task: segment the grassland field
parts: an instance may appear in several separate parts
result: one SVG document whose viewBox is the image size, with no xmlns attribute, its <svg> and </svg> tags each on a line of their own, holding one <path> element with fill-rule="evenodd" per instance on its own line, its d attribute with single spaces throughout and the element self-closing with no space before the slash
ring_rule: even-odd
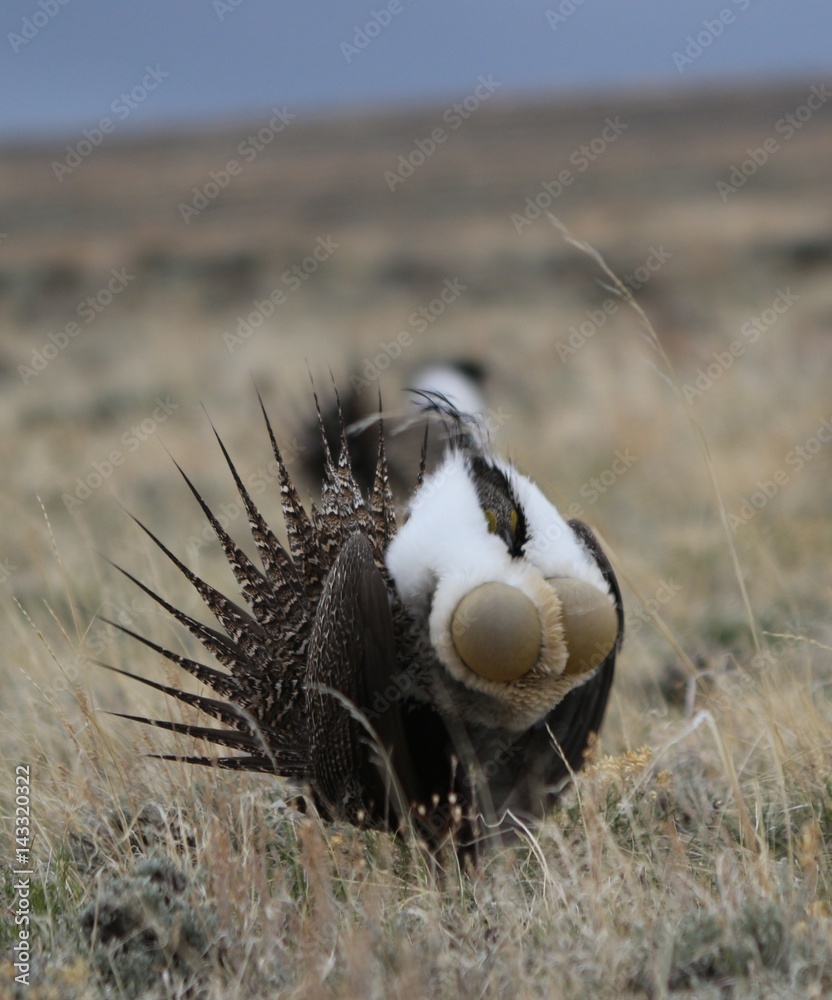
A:
<svg viewBox="0 0 832 1000">
<path fill-rule="evenodd" d="M 238 149 L 271 119 L 104 142 L 59 179 L 67 141 L 0 150 L 0 603 L 2 876 L 0 994 L 23 997 L 506 997 L 795 998 L 832 996 L 832 393 L 832 113 L 822 106 L 801 123 L 808 85 L 723 93 L 611 95 L 579 103 L 489 101 L 425 155 L 444 108 L 292 121 L 249 160 Z M 190 639 L 99 555 L 112 559 L 197 616 L 199 600 L 120 508 L 123 503 L 214 585 L 235 593 L 233 580 L 166 448 L 250 545 L 204 406 L 275 528 L 280 508 L 251 376 L 261 389 L 308 497 L 316 486 L 303 472 L 312 375 L 323 393 L 356 380 L 394 412 L 419 364 L 462 357 L 483 363 L 497 442 L 561 509 L 586 519 L 604 539 L 623 585 L 628 628 L 605 725 L 586 768 L 553 816 L 519 845 L 490 852 L 478 871 L 460 873 L 449 854 L 437 874 L 413 845 L 298 815 L 282 782 L 149 759 L 145 753 L 191 745 L 104 715 L 187 712 L 92 663 L 101 660 L 166 683 L 175 678 L 168 664 L 94 616 L 100 613 L 175 649 L 196 652 Z M 30 778 L 31 871 L 23 910 L 13 842 L 17 774 Z M 649 318 L 655 337 L 591 254 L 565 239 L 547 212 L 602 255 Z M 29 928 L 29 983 L 15 983 L 20 927 Z M 401 443 L 396 454 L 406 484 L 419 459 Z"/>
</svg>

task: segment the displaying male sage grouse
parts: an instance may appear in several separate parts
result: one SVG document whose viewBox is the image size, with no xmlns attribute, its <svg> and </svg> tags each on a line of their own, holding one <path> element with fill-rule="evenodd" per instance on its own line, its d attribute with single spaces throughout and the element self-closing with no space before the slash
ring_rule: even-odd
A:
<svg viewBox="0 0 832 1000">
<path fill-rule="evenodd" d="M 459 413 L 446 399 L 426 392 L 425 409 L 440 414 L 448 433 L 444 459 L 427 475 L 423 458 L 416 487 L 399 528 L 388 476 L 381 423 L 374 482 L 365 498 L 354 481 L 342 422 L 339 460 L 333 460 L 320 419 L 326 455 L 321 505 L 306 512 L 287 470 L 261 399 L 261 406 L 276 459 L 288 552 L 262 518 L 218 435 L 217 439 L 243 502 L 262 566 L 255 565 L 221 525 L 183 471 L 185 479 L 217 535 L 248 605 L 246 610 L 195 575 L 142 524 L 145 531 L 195 587 L 222 629 L 211 628 L 171 605 L 130 574 L 125 574 L 200 641 L 223 669 L 196 662 L 123 629 L 210 687 L 216 697 L 186 692 L 142 678 L 137 679 L 213 717 L 221 728 L 125 716 L 240 752 L 233 756 L 186 756 L 187 762 L 275 773 L 305 785 L 323 817 L 415 834 L 435 849 L 452 839 L 460 849 L 541 817 L 582 764 L 588 741 L 601 725 L 623 631 L 622 599 L 612 568 L 586 524 L 564 520 L 535 484 L 494 452 L 478 418 Z"/>
</svg>

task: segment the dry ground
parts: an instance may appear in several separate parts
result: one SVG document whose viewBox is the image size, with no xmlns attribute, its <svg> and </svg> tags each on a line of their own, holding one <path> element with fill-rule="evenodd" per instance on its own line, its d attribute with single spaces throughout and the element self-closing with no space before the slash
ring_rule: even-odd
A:
<svg viewBox="0 0 832 1000">
<path fill-rule="evenodd" d="M 18 764 L 32 768 L 31 997 L 159 996 L 820 997 L 832 993 L 832 680 L 830 474 L 832 335 L 832 134 L 823 108 L 787 139 L 777 124 L 805 101 L 809 87 L 680 98 L 611 98 L 578 106 L 484 106 L 392 192 L 383 176 L 442 120 L 442 108 L 399 116 L 292 122 L 187 225 L 179 208 L 235 155 L 238 144 L 263 121 L 103 146 L 59 183 L 51 167 L 63 144 L 4 151 L 1 177 L 0 502 L 4 915 L 0 983 L 13 990 L 12 779 Z M 116 504 L 120 499 L 215 584 L 234 587 L 164 444 L 218 507 L 235 497 L 199 401 L 203 401 L 247 479 L 270 461 L 250 379 L 253 372 L 289 442 L 298 439 L 310 407 L 307 370 L 346 385 L 404 331 L 411 340 L 381 377 L 388 407 L 421 361 L 471 356 L 485 363 L 499 442 L 565 511 L 576 504 L 606 540 L 624 584 L 629 630 L 600 746 L 561 810 L 523 845 L 491 854 L 478 873 L 429 872 L 417 851 L 382 836 L 318 826 L 289 809 L 278 781 L 191 770 L 141 756 L 164 740 L 103 716 L 99 708 L 141 713 L 153 698 L 91 664 L 94 658 L 162 680 L 165 664 L 93 618 L 98 611 L 164 643 L 189 643 L 95 553 L 114 558 L 194 614 L 198 603 Z M 594 244 L 622 276 L 661 259 L 637 292 L 667 354 L 657 351 L 633 310 L 599 286 L 600 267 L 541 217 L 518 231 L 511 219 L 567 168 L 575 177 L 551 206 L 577 236 Z M 769 137 L 779 146 L 742 187 L 723 199 L 716 185 Z M 437 297 L 446 280 L 466 287 L 423 332 L 408 317 Z M 232 339 L 239 322 L 278 289 L 286 299 L 248 338 Z M 580 152 L 617 116 L 627 127 L 582 171 Z M 307 281 L 283 279 L 321 240 L 333 249 Z M 274 525 L 280 522 L 273 488 L 259 498 Z M 112 268 L 128 277 L 105 305 Z M 102 309 L 77 314 L 90 295 Z"/>
</svg>

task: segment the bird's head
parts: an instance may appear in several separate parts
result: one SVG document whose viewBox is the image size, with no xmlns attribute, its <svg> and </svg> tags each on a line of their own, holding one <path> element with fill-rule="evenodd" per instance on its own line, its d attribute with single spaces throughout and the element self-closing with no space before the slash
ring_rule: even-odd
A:
<svg viewBox="0 0 832 1000">
<path fill-rule="evenodd" d="M 590 677 L 612 651 L 618 638 L 619 619 L 611 589 L 591 552 L 534 483 L 492 452 L 477 424 L 455 415 L 454 434 L 441 465 L 423 481 L 410 502 L 406 521 L 388 548 L 387 565 L 399 595 L 412 617 L 425 629 L 439 665 L 436 680 L 451 708 L 467 723 L 520 731 L 541 719 L 572 689 Z"/>
</svg>

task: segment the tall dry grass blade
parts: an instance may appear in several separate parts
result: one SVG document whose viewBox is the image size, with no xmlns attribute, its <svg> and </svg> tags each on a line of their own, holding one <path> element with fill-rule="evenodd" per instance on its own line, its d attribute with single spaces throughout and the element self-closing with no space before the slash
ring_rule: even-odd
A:
<svg viewBox="0 0 832 1000">
<path fill-rule="evenodd" d="M 806 636 L 799 635 L 791 633 L 784 633 L 764 631 L 763 634 L 769 637 L 787 639 L 802 642 L 816 647 L 832 653 L 832 647 L 819 641 Z"/>
<path fill-rule="evenodd" d="M 752 823 L 748 809 L 742 794 L 736 769 L 717 722 L 710 711 L 699 712 L 696 718 L 708 727 L 713 737 L 725 775 L 728 779 L 736 805 L 738 819 L 743 846 L 750 847 L 756 845 L 758 855 L 763 858 L 766 853 L 766 844 L 757 834 Z"/>
<path fill-rule="evenodd" d="M 590 244 L 575 238 L 564 224 L 551 213 L 547 213 L 551 222 L 561 233 L 567 242 L 594 260 L 614 285 L 611 290 L 625 300 L 637 314 L 648 342 L 658 354 L 667 371 L 667 376 L 682 404 L 687 418 L 692 428 L 704 460 L 710 482 L 717 504 L 736 578 L 739 586 L 751 636 L 757 653 L 762 652 L 759 636 L 737 552 L 728 520 L 727 512 L 715 472 L 706 436 L 691 407 L 690 402 L 683 393 L 672 364 L 651 322 L 631 292 L 610 267 L 600 253 Z"/>
<path fill-rule="evenodd" d="M 73 623 L 77 635 L 81 636 L 81 630 L 73 599 L 73 589 L 69 581 L 54 535 L 49 517 L 40 496 L 36 497 L 46 522 L 51 547 L 56 560 L 61 578 L 63 582 L 66 599 L 72 615 Z"/>
</svg>

